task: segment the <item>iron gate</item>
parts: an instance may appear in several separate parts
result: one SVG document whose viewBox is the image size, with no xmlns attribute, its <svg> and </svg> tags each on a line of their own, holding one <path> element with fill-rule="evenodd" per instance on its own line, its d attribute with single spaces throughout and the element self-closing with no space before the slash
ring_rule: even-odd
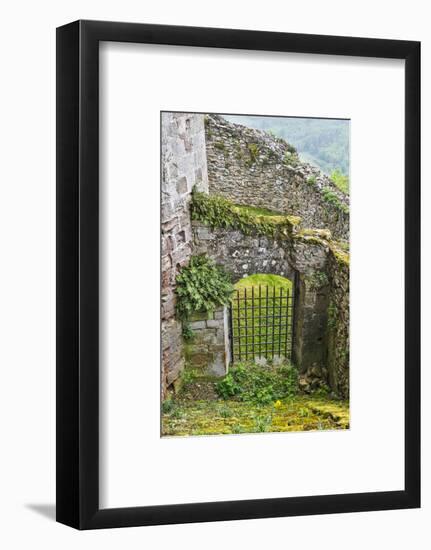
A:
<svg viewBox="0 0 431 550">
<path fill-rule="evenodd" d="M 293 317 L 293 293 L 287 289 L 259 285 L 258 287 L 245 288 L 236 290 L 232 299 L 230 308 L 231 338 L 231 346 L 232 362 L 241 361 L 258 357 L 264 357 L 268 359 L 272 359 L 277 356 L 291 360 L 293 339 L 292 323 Z"/>
</svg>

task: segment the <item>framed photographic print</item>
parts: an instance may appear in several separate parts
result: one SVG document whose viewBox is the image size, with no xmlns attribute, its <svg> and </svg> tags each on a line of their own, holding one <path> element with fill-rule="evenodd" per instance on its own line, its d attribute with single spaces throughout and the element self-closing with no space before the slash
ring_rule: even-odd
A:
<svg viewBox="0 0 431 550">
<path fill-rule="evenodd" d="M 78 21 L 57 29 L 57 521 L 83 529 L 408 508 L 420 507 L 420 46 L 418 42 L 106 22 Z"/>
</svg>

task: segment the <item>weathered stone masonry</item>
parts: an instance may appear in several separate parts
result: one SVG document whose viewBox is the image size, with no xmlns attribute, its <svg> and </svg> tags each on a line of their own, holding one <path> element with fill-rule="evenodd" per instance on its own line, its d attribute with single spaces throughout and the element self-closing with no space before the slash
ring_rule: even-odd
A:
<svg viewBox="0 0 431 550">
<path fill-rule="evenodd" d="M 185 356 L 187 363 L 195 373 L 199 373 L 203 376 L 220 377 L 227 374 L 230 361 L 230 346 L 228 308 L 225 306 L 210 312 L 199 312 L 194 314 L 190 320 L 189 325 L 193 332 L 193 340 L 189 343 L 185 343 Z"/>
<path fill-rule="evenodd" d="M 327 335 L 327 359 L 330 379 L 329 380 L 331 387 L 336 388 L 338 393 L 346 399 L 349 395 L 349 307 L 349 268 L 348 257 L 340 258 L 335 255 L 331 255 L 329 264 L 330 286 L 330 296 L 328 312 Z"/>
<path fill-rule="evenodd" d="M 266 181 L 266 203 L 258 202 L 258 195 L 251 201 L 246 188 L 242 199 L 238 198 L 243 187 L 236 179 L 235 165 L 226 172 L 215 187 L 211 140 L 208 136 L 208 118 L 205 137 L 204 115 L 197 115 L 164 113 L 162 123 L 162 379 L 162 391 L 178 379 L 186 360 L 191 366 L 202 369 L 205 375 L 222 375 L 226 372 L 229 361 L 228 327 L 226 314 L 218 311 L 204 317 L 191 319 L 191 327 L 195 334 L 192 347 L 183 340 L 181 323 L 175 319 L 175 279 L 181 267 L 188 264 L 191 254 L 205 253 L 230 272 L 234 282 L 251 273 L 272 273 L 295 279 L 295 303 L 293 360 L 307 379 L 310 372 L 322 379 L 328 379 L 334 391 L 345 397 L 348 393 L 348 375 L 349 281 L 348 254 L 341 253 L 327 231 L 304 230 L 299 227 L 281 239 L 244 233 L 233 229 L 211 228 L 200 222 L 191 222 L 190 213 L 191 193 L 193 186 L 204 193 L 208 193 L 208 182 L 213 191 L 222 184 L 231 190 L 238 186 L 235 202 L 281 210 L 271 203 L 278 182 Z M 296 173 L 297 179 L 281 185 L 279 194 L 307 184 Z M 248 163 L 251 181 L 259 188 L 256 170 L 252 163 Z M 274 148 L 285 147 L 280 141 L 267 136 L 262 139 L 275 142 Z M 256 143 L 262 133 L 250 129 Z M 318 204 L 310 215 L 312 220 L 318 210 Z M 346 233 L 340 225 L 339 230 L 345 237 Z M 207 154 L 210 165 L 208 177 Z"/>
<path fill-rule="evenodd" d="M 217 115 L 207 115 L 205 119 L 209 190 L 210 194 L 219 194 L 240 205 L 250 205 L 267 208 L 276 212 L 301 216 L 303 227 L 322 228 L 329 229 L 335 239 L 349 239 L 349 230 L 348 197 L 342 193 L 328 177 L 309 164 L 301 163 L 293 148 L 285 141 L 272 136 L 268 133 L 229 122 Z M 332 197 L 332 203 L 326 194 L 329 190 Z"/>
<path fill-rule="evenodd" d="M 329 286 L 322 288 L 310 283 L 313 277 L 317 278 L 317 274 L 322 274 L 328 280 L 326 275 L 329 249 L 323 240 L 317 244 L 298 234 L 280 240 L 254 235 L 246 235 L 240 231 L 220 228 L 212 229 L 194 220 L 193 225 L 195 253 L 207 255 L 225 268 L 235 282 L 252 273 L 267 273 L 278 274 L 294 280 L 299 293 L 296 297 L 294 328 L 295 336 L 293 353 L 295 361 L 303 372 L 314 366 L 326 364 L 326 347 L 324 338 L 329 300 Z"/>
<path fill-rule="evenodd" d="M 161 204 L 161 319 L 162 345 L 162 392 L 177 379 L 184 366 L 184 354 L 181 323 L 175 319 L 175 279 L 180 268 L 187 264 L 192 253 L 192 233 L 189 206 L 193 186 L 204 192 L 208 192 L 207 167 L 203 116 L 178 113 L 162 113 L 161 136 L 162 147 Z"/>
</svg>

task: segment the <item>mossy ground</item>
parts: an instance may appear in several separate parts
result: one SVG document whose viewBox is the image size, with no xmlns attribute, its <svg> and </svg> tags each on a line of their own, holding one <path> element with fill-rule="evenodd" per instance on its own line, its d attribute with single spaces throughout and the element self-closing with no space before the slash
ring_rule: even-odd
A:
<svg viewBox="0 0 431 550">
<path fill-rule="evenodd" d="M 233 400 L 172 400 L 166 411 L 162 415 L 162 436 L 178 436 L 211 435 L 268 432 L 291 432 L 329 430 L 341 430 L 349 428 L 349 407 L 347 402 L 332 400 L 326 398 L 306 396 L 300 396 L 283 399 L 267 405 L 257 405 L 247 402 L 240 402 Z"/>
</svg>

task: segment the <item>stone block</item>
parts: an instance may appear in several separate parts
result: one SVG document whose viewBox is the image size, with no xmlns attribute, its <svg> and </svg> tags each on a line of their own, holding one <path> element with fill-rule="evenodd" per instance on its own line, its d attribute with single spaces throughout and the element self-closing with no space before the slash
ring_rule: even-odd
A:
<svg viewBox="0 0 431 550">
<path fill-rule="evenodd" d="M 204 240 L 212 240 L 213 238 L 213 236 L 209 229 L 203 226 L 200 226 L 197 230 L 197 234 L 199 239 Z"/>
<path fill-rule="evenodd" d="M 194 330 L 205 329 L 206 327 L 206 322 L 204 321 L 191 321 L 189 324 L 191 329 Z"/>
<path fill-rule="evenodd" d="M 198 311 L 200 312 L 195 312 L 190 316 L 190 320 L 192 321 L 207 320 L 213 319 L 214 315 L 215 314 L 211 311 L 212 312 L 204 311 Z"/>
<path fill-rule="evenodd" d="M 219 344 L 224 344 L 225 340 L 227 336 L 227 333 L 225 333 L 224 327 L 221 327 L 217 329 L 216 333 L 216 337 L 215 342 Z"/>
<path fill-rule="evenodd" d="M 178 194 L 180 194 L 180 195 L 188 192 L 188 186 L 187 177 L 185 176 L 181 176 L 177 181 L 176 189 Z"/>
<path fill-rule="evenodd" d="M 220 352 L 215 355 L 212 361 L 206 369 L 206 374 L 210 376 L 221 377 L 225 376 L 227 373 L 227 368 L 226 359 L 223 352 Z"/>
</svg>

